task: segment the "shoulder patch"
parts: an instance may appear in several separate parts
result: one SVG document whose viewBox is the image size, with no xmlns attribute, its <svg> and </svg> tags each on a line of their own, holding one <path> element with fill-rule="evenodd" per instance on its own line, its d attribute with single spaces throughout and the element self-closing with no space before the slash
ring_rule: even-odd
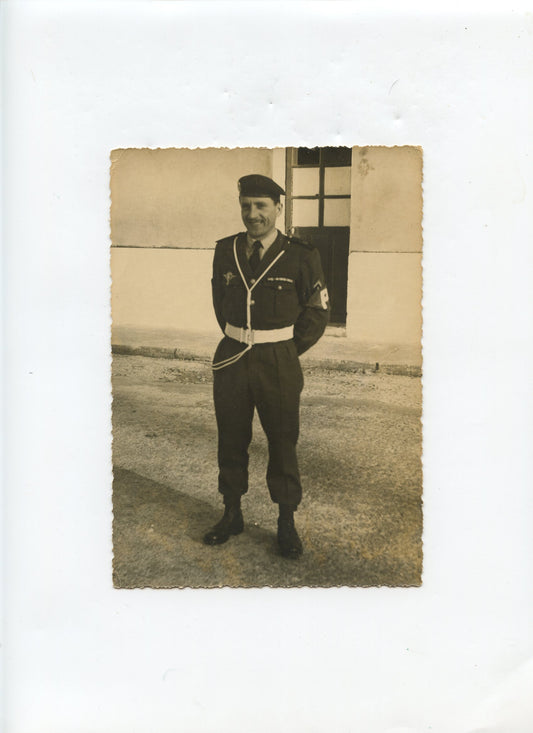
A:
<svg viewBox="0 0 533 733">
<path fill-rule="evenodd" d="M 316 308 L 324 310 L 329 310 L 329 297 L 328 292 L 326 287 L 319 283 L 319 286 L 315 288 L 307 304 L 308 307 Z"/>
</svg>

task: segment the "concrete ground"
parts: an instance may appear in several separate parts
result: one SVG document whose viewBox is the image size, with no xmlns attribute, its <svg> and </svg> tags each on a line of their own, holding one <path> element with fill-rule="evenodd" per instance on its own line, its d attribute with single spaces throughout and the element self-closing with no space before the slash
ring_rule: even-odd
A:
<svg viewBox="0 0 533 733">
<path fill-rule="evenodd" d="M 220 518 L 222 505 L 217 491 L 216 430 L 212 402 L 211 369 L 206 361 L 115 355 L 113 360 L 114 556 L 114 586 L 121 588 L 309 586 L 419 586 L 422 568 L 421 387 L 419 378 L 351 368 L 341 370 L 333 362 L 330 369 L 309 362 L 304 368 L 306 384 L 302 398 L 299 458 L 305 497 L 295 517 L 304 546 L 304 556 L 296 562 L 278 556 L 276 542 L 276 508 L 269 498 L 264 478 L 267 456 L 266 440 L 257 421 L 254 425 L 254 437 L 250 452 L 250 489 L 243 501 L 245 532 L 222 546 L 208 547 L 201 542 L 204 532 Z"/>
</svg>

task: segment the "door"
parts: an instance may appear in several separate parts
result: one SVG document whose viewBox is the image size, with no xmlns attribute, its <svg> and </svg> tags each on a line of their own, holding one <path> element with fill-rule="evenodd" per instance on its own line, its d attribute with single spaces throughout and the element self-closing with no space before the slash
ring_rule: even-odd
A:
<svg viewBox="0 0 533 733">
<path fill-rule="evenodd" d="M 320 253 L 330 299 L 331 310 L 330 323 L 345 326 L 346 317 L 348 260 L 350 228 L 351 148 L 343 147 L 287 148 L 286 207 L 286 229 L 296 236 L 315 245 Z"/>
</svg>

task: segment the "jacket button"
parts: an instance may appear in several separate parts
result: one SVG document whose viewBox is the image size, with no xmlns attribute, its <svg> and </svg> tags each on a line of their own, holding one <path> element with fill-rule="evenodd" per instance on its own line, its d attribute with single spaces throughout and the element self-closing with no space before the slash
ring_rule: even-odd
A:
<svg viewBox="0 0 533 733">
<path fill-rule="evenodd" d="M 282 286 L 280 285 L 278 285 L 277 288 L 278 290 L 282 290 Z"/>
<path fill-rule="evenodd" d="M 250 303 L 250 305 L 253 305 L 251 306 L 255 305 L 255 301 L 253 300 L 251 300 Z"/>
<path fill-rule="evenodd" d="M 254 284 L 256 281 L 253 277 L 250 281 L 251 284 Z"/>
</svg>

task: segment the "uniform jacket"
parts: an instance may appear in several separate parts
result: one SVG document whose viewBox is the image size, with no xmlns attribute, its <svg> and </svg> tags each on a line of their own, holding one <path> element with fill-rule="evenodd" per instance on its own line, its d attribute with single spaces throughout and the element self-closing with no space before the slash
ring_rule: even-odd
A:
<svg viewBox="0 0 533 733">
<path fill-rule="evenodd" d="M 241 270 L 249 286 L 254 282 L 283 249 L 284 253 L 252 291 L 251 329 L 275 329 L 294 325 L 294 340 L 299 355 L 313 346 L 323 334 L 329 318 L 329 303 L 318 249 L 293 237 L 289 237 L 278 232 L 277 238 L 264 254 L 257 272 L 253 276 L 246 255 L 246 232 L 220 239 L 216 245 L 213 263 L 212 291 L 215 314 L 221 329 L 228 323 L 238 327 L 246 327 L 246 290 L 235 261 L 233 245 L 237 236 L 237 254 Z"/>
</svg>

